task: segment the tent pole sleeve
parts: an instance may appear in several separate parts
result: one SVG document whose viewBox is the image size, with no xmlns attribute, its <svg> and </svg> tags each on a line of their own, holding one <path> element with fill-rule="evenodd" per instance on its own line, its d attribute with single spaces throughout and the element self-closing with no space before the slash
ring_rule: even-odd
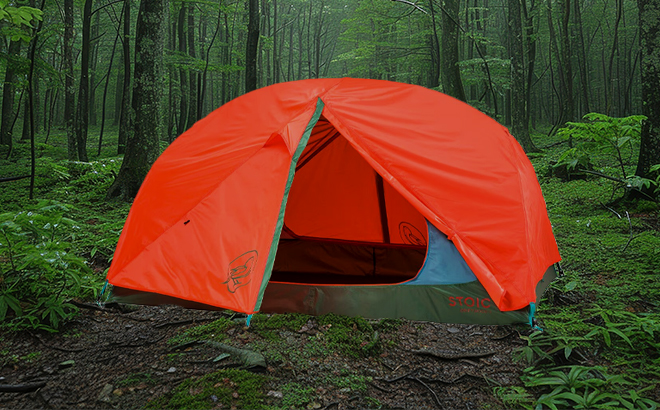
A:
<svg viewBox="0 0 660 410">
<path fill-rule="evenodd" d="M 376 184 L 379 206 L 381 225 L 382 226 L 383 242 L 388 244 L 391 243 L 390 236 L 386 204 L 384 188 L 384 183 L 383 179 L 381 175 L 375 172 L 376 178 Z"/>
<path fill-rule="evenodd" d="M 305 148 L 308 142 L 314 127 L 318 121 L 324 108 L 324 102 L 318 97 L 315 110 L 303 134 L 296 150 L 291 160 L 288 176 L 283 196 L 279 214 L 264 273 L 257 301 L 255 302 L 254 312 L 259 311 L 263 300 L 263 296 L 271 276 L 282 228 L 284 224 L 284 215 L 288 197 L 295 173 L 297 163 Z"/>
</svg>

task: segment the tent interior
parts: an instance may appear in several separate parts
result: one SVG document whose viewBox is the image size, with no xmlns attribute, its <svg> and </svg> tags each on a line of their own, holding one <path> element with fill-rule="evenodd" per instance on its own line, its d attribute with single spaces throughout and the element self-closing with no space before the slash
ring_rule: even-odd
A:
<svg viewBox="0 0 660 410">
<path fill-rule="evenodd" d="M 305 149 L 298 160 L 285 211 L 284 223 L 271 278 L 272 282 L 319 284 L 394 284 L 413 279 L 423 266 L 428 242 L 428 232 L 426 220 L 411 204 L 374 170 L 329 121 L 322 116 L 313 129 Z"/>
</svg>

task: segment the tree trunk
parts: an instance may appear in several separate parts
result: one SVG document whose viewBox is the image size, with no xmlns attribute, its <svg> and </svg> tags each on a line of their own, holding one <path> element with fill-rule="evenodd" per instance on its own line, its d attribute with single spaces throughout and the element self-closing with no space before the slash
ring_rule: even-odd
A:
<svg viewBox="0 0 660 410">
<path fill-rule="evenodd" d="M 180 82 L 180 94 L 181 92 L 180 104 L 179 121 L 177 125 L 177 135 L 181 135 L 186 129 L 188 114 L 189 101 L 188 98 L 189 93 L 188 80 L 188 76 L 186 71 L 182 66 L 179 70 Z M 186 38 L 185 33 L 186 11 L 185 5 L 182 5 L 178 17 L 178 25 L 177 29 L 179 45 L 178 50 L 182 56 L 186 53 Z"/>
<path fill-rule="evenodd" d="M 563 83 L 564 102 L 562 109 L 562 113 L 563 121 L 573 121 L 574 117 L 574 102 L 572 82 L 573 82 L 572 67 L 571 59 L 572 55 L 570 44 L 570 34 L 569 27 L 571 4 L 571 0 L 562 0 L 562 16 L 561 51 L 562 55 L 561 62 L 563 66 Z"/>
<path fill-rule="evenodd" d="M 248 11 L 249 17 L 247 34 L 246 55 L 246 66 L 245 75 L 246 93 L 255 90 L 257 87 L 257 54 L 259 38 L 259 0 L 248 0 Z"/>
<path fill-rule="evenodd" d="M 442 19 L 442 46 L 441 73 L 443 89 L 445 93 L 454 97 L 462 101 L 466 101 L 465 94 L 460 74 L 458 47 L 458 29 L 459 0 L 444 0 L 444 11 Z"/>
<path fill-rule="evenodd" d="M 523 41 L 522 18 L 520 0 L 508 0 L 509 22 L 511 45 L 510 53 L 511 63 L 511 132 L 521 145 L 525 152 L 533 152 L 538 150 L 530 138 L 526 103 L 527 99 L 525 89 L 525 82 L 523 56 Z"/>
<path fill-rule="evenodd" d="M 280 58 L 279 54 L 281 51 L 278 42 L 278 5 L 277 0 L 273 0 L 273 33 L 272 37 L 273 41 L 273 59 L 272 57 L 273 65 L 273 83 L 280 83 Z M 282 33 L 283 38 L 284 33 Z"/>
<path fill-rule="evenodd" d="M 114 197 L 121 196 L 125 201 L 134 198 L 149 169 L 160 153 L 159 142 L 161 126 L 160 104 L 161 92 L 163 85 L 163 26 L 165 19 L 165 0 L 141 0 L 136 27 L 134 82 L 132 108 L 135 112 L 134 132 L 127 141 L 126 152 L 119 172 L 108 193 L 108 197 Z"/>
<path fill-rule="evenodd" d="M 126 145 L 132 131 L 132 113 L 130 105 L 131 76 L 130 43 L 130 12 L 131 0 L 124 0 L 123 16 L 124 20 L 123 31 L 123 60 L 124 64 L 123 75 L 123 84 L 119 131 L 118 136 L 118 145 L 117 150 L 118 154 L 124 154 L 126 149 Z"/>
<path fill-rule="evenodd" d="M 575 20 L 577 24 L 579 45 L 579 53 L 580 61 L 579 65 L 580 77 L 580 85 L 582 97 L 582 112 L 579 116 L 580 118 L 585 114 L 591 112 L 590 108 L 588 87 L 587 66 L 588 61 L 586 57 L 583 25 L 579 1 L 574 1 L 575 16 Z"/>
<path fill-rule="evenodd" d="M 198 78 L 197 70 L 191 69 L 188 71 L 189 75 L 189 94 L 188 115 L 186 129 L 189 129 L 198 119 L 197 98 L 198 92 L 197 88 Z M 188 54 L 192 59 L 196 58 L 195 27 L 194 9 L 195 5 L 191 3 L 188 6 L 187 24 L 188 44 Z"/>
<path fill-rule="evenodd" d="M 526 1 L 522 1 L 521 3 L 524 16 L 527 45 L 527 76 L 525 89 L 526 115 L 525 122 L 529 128 L 531 119 L 532 103 L 531 94 L 534 77 L 534 69 L 536 60 L 537 46 L 537 38 L 538 28 L 534 22 L 534 18 L 536 14 L 536 5 L 535 0 L 532 0 L 528 11 Z"/>
<path fill-rule="evenodd" d="M 64 122 L 67 135 L 68 147 L 68 160 L 78 160 L 78 151 L 74 128 L 75 108 L 75 94 L 73 72 L 73 68 L 74 64 L 73 59 L 73 29 L 74 21 L 73 0 L 64 0 L 64 22 L 63 59 L 65 78 L 64 118 Z"/>
<path fill-rule="evenodd" d="M 427 40 L 430 51 L 431 65 L 428 76 L 427 85 L 428 88 L 437 88 L 440 84 L 440 47 L 438 39 L 436 21 L 436 14 L 433 5 L 434 0 L 429 0 L 429 9 L 431 17 L 432 32 L 428 36 Z"/>
<path fill-rule="evenodd" d="M 36 164 L 35 135 L 35 126 L 34 113 L 35 109 L 34 104 L 34 92 L 33 85 L 35 61 L 35 54 L 39 33 L 42 27 L 43 20 L 41 20 L 33 34 L 28 57 L 30 61 L 30 65 L 28 73 L 28 101 L 29 121 L 30 136 L 31 156 L 31 173 L 29 193 L 29 198 L 33 200 L 34 188 L 35 184 Z M 42 0 L 39 10 L 44 10 L 45 0 Z"/>
<path fill-rule="evenodd" d="M 90 45 L 90 83 L 91 85 L 89 91 L 89 124 L 93 126 L 97 125 L 96 93 L 96 75 L 100 37 L 99 38 L 100 18 L 100 12 L 97 12 L 94 18 L 95 19 L 94 23 L 91 27 L 91 40 L 94 41 Z"/>
<path fill-rule="evenodd" d="M 2 116 L 0 128 L 0 144 L 8 146 L 10 153 L 13 145 L 13 141 L 11 129 L 12 128 L 15 94 L 15 74 L 16 72 L 15 67 L 16 61 L 14 61 L 20 51 L 20 40 L 18 41 L 11 41 L 9 45 L 7 67 L 5 73 L 5 80 L 3 88 Z"/>
<path fill-rule="evenodd" d="M 119 25 L 116 31 L 115 39 L 111 51 L 107 72 L 105 76 L 105 84 L 101 102 L 101 124 L 99 134 L 97 154 L 100 157 L 102 149 L 103 137 L 104 130 L 106 117 L 106 106 L 108 89 L 110 80 L 114 57 L 115 55 L 117 43 L 121 33 Z"/>
<path fill-rule="evenodd" d="M 642 98 L 643 103 L 642 114 L 647 117 L 642 126 L 640 152 L 635 175 L 642 177 L 649 177 L 649 168 L 656 164 L 660 164 L 660 86 L 660 63 L 660 20 L 660 0 L 638 0 L 640 29 Z"/>
<path fill-rule="evenodd" d="M 78 106 L 76 118 L 76 139 L 78 151 L 78 160 L 86 162 L 88 161 L 86 146 L 88 133 L 89 107 L 89 71 L 90 49 L 90 32 L 91 20 L 92 0 L 85 0 L 83 11 L 82 42 L 81 59 L 81 72 L 78 99 Z"/>
<path fill-rule="evenodd" d="M 23 105 L 23 125 L 21 133 L 21 141 L 29 141 L 31 136 L 30 123 L 30 103 L 29 99 L 26 99 Z M 37 79 L 33 79 L 34 82 Z"/>
<path fill-rule="evenodd" d="M 606 75 L 605 93 L 606 107 L 605 112 L 607 116 L 611 115 L 612 106 L 617 96 L 615 96 L 614 83 L 613 85 L 614 80 L 613 65 L 614 59 L 618 46 L 619 25 L 622 17 L 622 8 L 623 0 L 615 0 L 617 8 L 614 29 L 614 35 L 608 63 L 608 69 L 605 75 Z"/>
<path fill-rule="evenodd" d="M 117 70 L 117 76 L 115 89 L 114 112 L 113 122 L 113 126 L 119 125 L 120 121 L 122 102 L 122 95 L 124 84 L 124 72 L 123 51 L 118 54 L 119 60 L 118 64 L 119 64 L 121 68 Z"/>
</svg>

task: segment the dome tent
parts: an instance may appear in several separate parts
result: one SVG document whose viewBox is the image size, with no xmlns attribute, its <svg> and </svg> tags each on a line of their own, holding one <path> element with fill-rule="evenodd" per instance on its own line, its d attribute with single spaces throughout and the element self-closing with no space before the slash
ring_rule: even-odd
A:
<svg viewBox="0 0 660 410">
<path fill-rule="evenodd" d="M 192 307 L 229 309 L 250 314 L 260 311 L 273 312 L 329 313 L 463 323 L 509 323 L 526 321 L 530 304 L 535 303 L 554 275 L 553 265 L 560 258 L 534 169 L 519 145 L 504 127 L 476 109 L 443 94 L 422 87 L 385 81 L 346 78 L 297 81 L 277 84 L 248 93 L 220 107 L 175 140 L 155 162 L 136 197 L 119 240 L 107 277 L 117 300 L 133 303 L 176 303 Z"/>
</svg>

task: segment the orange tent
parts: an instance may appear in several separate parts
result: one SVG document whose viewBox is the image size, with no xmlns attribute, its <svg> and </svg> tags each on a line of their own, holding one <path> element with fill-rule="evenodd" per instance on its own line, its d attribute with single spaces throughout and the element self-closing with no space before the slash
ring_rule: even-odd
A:
<svg viewBox="0 0 660 410">
<path fill-rule="evenodd" d="M 477 110 L 444 94 L 417 86 L 384 81 L 346 78 L 309 80 L 277 84 L 246 94 L 218 108 L 174 141 L 153 165 L 132 206 L 107 277 L 117 296 L 141 294 L 158 295 L 175 302 L 189 301 L 199 306 L 225 308 L 250 314 L 268 306 L 274 311 L 291 310 L 319 313 L 330 311 L 378 316 L 399 315 L 446 322 L 448 315 L 406 313 L 406 305 L 422 303 L 424 312 L 435 311 L 434 303 L 469 311 L 494 309 L 501 312 L 525 309 L 537 300 L 537 286 L 560 258 L 534 169 L 519 145 L 504 127 Z M 434 254 L 435 244 L 442 242 L 458 260 L 468 282 L 444 281 L 442 271 L 448 257 Z M 479 296 L 451 296 L 465 283 L 477 283 L 485 292 Z M 452 291 L 438 296 L 426 291 L 448 285 Z M 368 305 L 367 311 L 342 307 Z"/>
</svg>

